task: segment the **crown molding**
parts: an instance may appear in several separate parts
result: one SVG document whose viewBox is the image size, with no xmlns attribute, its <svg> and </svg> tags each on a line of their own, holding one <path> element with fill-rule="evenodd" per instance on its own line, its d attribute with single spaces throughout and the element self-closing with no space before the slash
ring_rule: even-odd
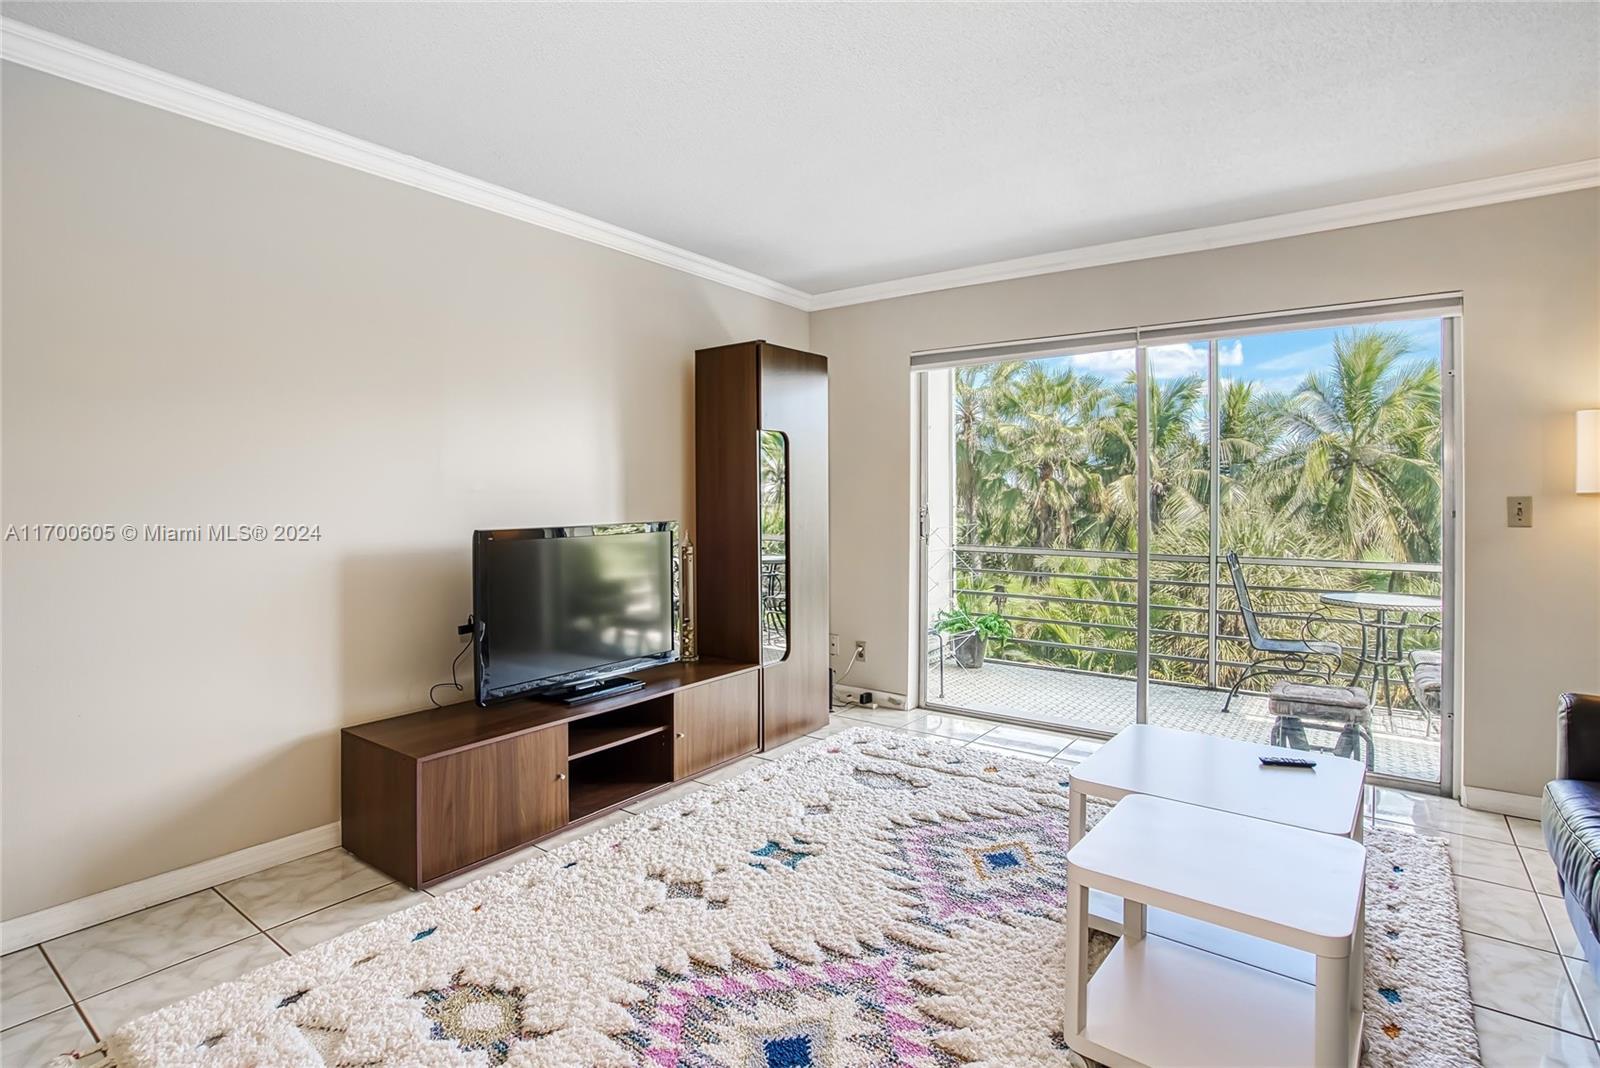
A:
<svg viewBox="0 0 1600 1068">
<path fill-rule="evenodd" d="M 1098 266 L 1248 244 L 1561 193 L 1600 186 L 1600 158 L 1568 164 L 1256 219 L 1054 252 L 824 292 L 813 296 L 809 310 L 816 311 L 937 291 Z"/>
<path fill-rule="evenodd" d="M 147 105 L 579 239 L 802 310 L 810 311 L 810 294 L 753 273 L 561 207 L 231 95 L 5 17 L 0 17 L 0 58 Z"/>
<path fill-rule="evenodd" d="M 222 92 L 5 17 L 0 17 L 0 58 L 170 112 L 611 249 L 808 312 L 1084 268 L 1255 243 L 1554 194 L 1600 186 L 1600 158 L 1513 174 L 1226 224 L 1071 249 L 812 294 L 725 263 Z"/>
</svg>

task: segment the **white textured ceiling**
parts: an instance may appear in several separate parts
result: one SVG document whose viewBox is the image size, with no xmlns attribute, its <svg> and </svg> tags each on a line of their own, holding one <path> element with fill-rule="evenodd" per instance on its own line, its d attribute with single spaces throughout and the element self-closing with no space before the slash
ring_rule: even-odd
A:
<svg viewBox="0 0 1600 1068">
<path fill-rule="evenodd" d="M 4 3 L 8 17 L 813 292 L 1076 247 L 1236 221 L 1600 157 L 1600 5 L 1578 4 L 705 4 Z"/>
</svg>

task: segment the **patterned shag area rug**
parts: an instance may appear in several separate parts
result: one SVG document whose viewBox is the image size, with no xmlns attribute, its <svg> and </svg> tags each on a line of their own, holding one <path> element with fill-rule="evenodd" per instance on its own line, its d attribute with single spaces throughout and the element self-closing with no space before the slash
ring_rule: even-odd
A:
<svg viewBox="0 0 1600 1068">
<path fill-rule="evenodd" d="M 862 728 L 835 735 L 772 763 L 134 1021 L 110 1040 L 108 1053 L 120 1068 L 277 1065 L 376 1066 L 681 1066 L 702 1068 L 990 1065 L 1014 1068 L 1080 1064 L 1061 1041 L 1068 784 L 1061 767 L 951 747 L 935 740 Z M 1375 831 L 1370 834 L 1366 1065 L 1464 1065 L 1478 1062 L 1454 889 L 1444 845 L 1432 839 Z M 1111 942 L 1099 936 L 1097 961 Z"/>
</svg>

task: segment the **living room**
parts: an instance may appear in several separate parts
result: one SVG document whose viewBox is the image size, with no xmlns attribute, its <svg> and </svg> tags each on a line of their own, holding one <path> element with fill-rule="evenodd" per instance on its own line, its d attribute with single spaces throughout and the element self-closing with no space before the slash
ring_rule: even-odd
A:
<svg viewBox="0 0 1600 1068">
<path fill-rule="evenodd" d="M 6 1 L 0 30 L 4 632 L 0 756 L 0 1063 L 162 1064 L 1600 1064 L 1599 836 L 1600 550 L 1600 4 L 80 4 Z"/>
</svg>

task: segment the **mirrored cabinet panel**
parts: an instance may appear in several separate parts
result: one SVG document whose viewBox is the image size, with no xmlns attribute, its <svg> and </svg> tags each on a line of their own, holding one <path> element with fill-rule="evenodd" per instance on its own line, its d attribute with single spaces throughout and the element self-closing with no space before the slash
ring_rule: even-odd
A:
<svg viewBox="0 0 1600 1068">
<path fill-rule="evenodd" d="M 788 576 L 788 444 L 786 436 L 779 431 L 759 430 L 758 435 L 758 454 L 760 525 L 760 565 L 761 661 L 762 665 L 780 662 L 786 657 L 789 643 Z"/>
<path fill-rule="evenodd" d="M 701 657 L 759 666 L 760 745 L 769 750 L 818 729 L 829 721 L 828 422 L 827 360 L 822 356 L 757 340 L 698 350 L 695 360 L 695 487 L 696 632 Z"/>
</svg>

